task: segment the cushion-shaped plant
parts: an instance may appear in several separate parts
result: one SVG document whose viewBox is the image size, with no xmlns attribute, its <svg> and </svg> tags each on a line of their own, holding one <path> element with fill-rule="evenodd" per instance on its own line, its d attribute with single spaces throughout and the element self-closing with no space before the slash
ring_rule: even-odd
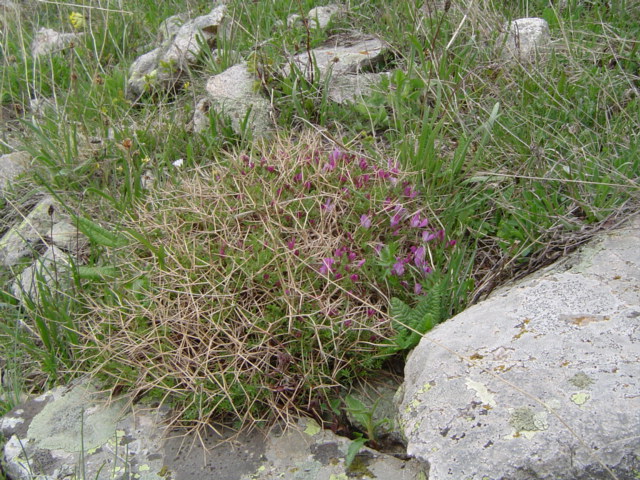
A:
<svg viewBox="0 0 640 480">
<path fill-rule="evenodd" d="M 244 423 L 260 421 L 318 407 L 334 388 L 379 366 L 386 357 L 416 342 L 408 342 L 410 324 L 399 331 L 389 315 L 391 297 L 412 305 L 435 285 L 449 245 L 435 219 L 428 217 L 425 202 L 392 160 L 378 166 L 374 160 L 335 149 L 323 149 L 318 139 L 310 135 L 293 142 L 281 138 L 250 153 L 233 155 L 181 174 L 174 182 L 151 192 L 128 224 L 137 232 L 127 250 L 138 244 L 133 261 L 124 266 L 126 289 L 113 287 L 117 300 L 110 308 L 101 301 L 88 328 L 95 354 L 101 356 L 100 371 L 114 377 L 115 383 L 138 393 L 153 393 L 173 402 L 178 420 L 204 423 L 228 415 Z"/>
</svg>

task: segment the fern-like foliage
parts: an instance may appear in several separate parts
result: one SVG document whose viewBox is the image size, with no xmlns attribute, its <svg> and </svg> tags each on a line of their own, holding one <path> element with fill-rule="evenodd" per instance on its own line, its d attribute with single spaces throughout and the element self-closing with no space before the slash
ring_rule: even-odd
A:
<svg viewBox="0 0 640 480">
<path fill-rule="evenodd" d="M 442 300 L 444 288 L 440 282 L 432 286 L 427 296 L 423 296 L 415 306 L 411 307 L 398 298 L 394 297 L 391 300 L 391 307 L 390 312 L 393 319 L 392 324 L 396 332 L 392 349 L 396 351 L 402 351 L 411 349 L 416 346 L 424 334 L 440 322 L 443 318 L 443 313 Z"/>
</svg>

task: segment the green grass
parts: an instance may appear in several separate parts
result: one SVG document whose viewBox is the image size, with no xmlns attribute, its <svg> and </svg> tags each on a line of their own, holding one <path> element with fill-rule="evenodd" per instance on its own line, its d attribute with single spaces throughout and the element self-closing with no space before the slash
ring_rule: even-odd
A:
<svg viewBox="0 0 640 480">
<path fill-rule="evenodd" d="M 307 0 L 276 0 L 266 9 L 263 2 L 230 1 L 230 27 L 219 47 L 242 55 L 256 74 L 256 87 L 274 101 L 279 138 L 307 138 L 302 133 L 311 127 L 335 142 L 317 147 L 325 156 L 337 145 L 384 167 L 391 158 L 412 175 L 431 222 L 458 242 L 452 252 L 441 258 L 438 288 L 443 290 L 439 317 L 450 317 L 500 284 L 539 267 L 587 240 L 591 233 L 638 208 L 640 105 L 640 3 L 632 1 L 607 2 L 570 0 L 564 9 L 541 0 L 473 2 L 472 6 L 425 13 L 418 1 L 357 0 L 323 32 L 285 26 L 287 17 L 326 2 Z M 118 387 L 172 401 L 170 391 L 179 391 L 181 411 L 188 420 L 216 416 L 216 406 L 246 420 L 257 414 L 246 402 L 260 381 L 239 380 L 235 375 L 209 378 L 229 394 L 216 404 L 207 404 L 207 385 L 177 386 L 166 379 L 144 380 L 134 367 L 162 360 L 166 346 L 159 341 L 157 357 L 142 355 L 135 365 L 106 359 L 97 346 L 107 343 L 116 317 L 144 342 L 159 272 L 171 279 L 175 250 L 165 252 L 158 240 L 168 236 L 168 227 L 146 221 L 152 195 L 140 186 L 140 176 L 150 170 L 167 191 L 176 192 L 196 169 L 229 168 L 231 158 L 252 157 L 262 150 L 249 137 L 236 135 L 222 116 L 211 115 L 210 129 L 198 135 L 186 130 L 207 78 L 234 64 L 229 52 L 216 61 L 207 53 L 189 73 L 189 86 L 175 95 L 159 94 L 132 106 L 124 91 L 131 61 L 148 50 L 163 19 L 185 11 L 192 17 L 208 12 L 212 2 L 192 0 L 108 2 L 83 2 L 86 9 L 52 2 L 24 5 L 18 14 L 8 12 L 0 24 L 0 97 L 3 107 L 28 111 L 30 99 L 48 99 L 40 118 L 28 114 L 10 124 L 12 131 L 0 137 L 0 154 L 16 149 L 29 151 L 36 160 L 28 178 L 59 199 L 90 239 L 90 246 L 73 268 L 72 288 L 51 288 L 41 294 L 41 300 L 19 308 L 8 287 L 14 272 L 1 271 L 3 323 L 0 352 L 13 366 L 25 361 L 29 368 L 21 373 L 26 389 L 40 389 L 86 371 L 100 375 Z M 328 100 L 322 79 L 305 80 L 295 71 L 284 79 L 278 72 L 289 56 L 353 29 L 379 36 L 391 47 L 383 68 L 391 73 L 376 92 L 357 104 L 337 105 Z M 503 62 L 498 34 L 505 21 L 528 16 L 544 17 L 549 23 L 554 47 L 544 60 L 529 65 Z M 30 54 L 30 43 L 41 26 L 67 32 L 74 31 L 68 15 L 81 11 L 87 20 L 82 41 L 59 54 L 34 59 Z M 370 284 L 378 284 L 388 302 L 379 308 L 390 322 L 391 297 L 398 297 L 398 286 L 383 268 Z M 14 207 L 24 203 L 25 187 L 15 188 L 4 199 L 2 232 L 17 218 Z M 180 265 L 215 258 L 192 245 Z M 295 407 L 308 411 L 316 408 L 312 396 L 302 396 L 304 403 Z M 186 220 L 174 239 L 189 235 L 193 224 Z M 409 294 L 401 299 L 411 309 L 420 301 Z M 169 330 L 154 337 L 169 339 L 178 332 Z M 185 161 L 181 170 L 171 164 L 180 157 Z M 416 336 L 398 326 L 404 336 Z M 112 316 L 100 318 L 101 310 Z"/>
</svg>

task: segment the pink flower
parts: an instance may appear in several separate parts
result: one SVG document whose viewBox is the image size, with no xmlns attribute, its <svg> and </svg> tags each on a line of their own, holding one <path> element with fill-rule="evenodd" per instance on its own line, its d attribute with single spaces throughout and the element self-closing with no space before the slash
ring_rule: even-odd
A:
<svg viewBox="0 0 640 480">
<path fill-rule="evenodd" d="M 293 181 L 297 183 L 301 182 L 303 180 L 303 176 L 302 173 L 298 173 L 293 177 Z"/>
<path fill-rule="evenodd" d="M 390 222 L 390 226 L 393 227 L 397 226 L 401 221 L 402 219 L 402 215 L 399 213 L 395 213 L 391 218 Z"/>
<path fill-rule="evenodd" d="M 403 192 L 405 196 L 411 199 L 415 198 L 417 195 L 417 191 L 410 186 L 406 186 L 404 189 L 404 192 Z"/>
<path fill-rule="evenodd" d="M 330 199 L 329 197 L 321 207 L 324 210 L 330 211 L 333 209 L 333 205 L 331 197 Z"/>
<path fill-rule="evenodd" d="M 335 250 L 334 254 L 334 258 L 335 257 L 339 258 L 340 257 L 347 251 L 347 247 L 343 246 Z"/>
<path fill-rule="evenodd" d="M 428 224 L 428 219 L 420 219 L 418 212 L 411 217 L 410 224 L 411 228 L 423 228 L 427 226 Z"/>
<path fill-rule="evenodd" d="M 415 295 L 419 295 L 421 293 L 422 289 L 422 285 L 418 283 L 417 282 L 414 286 L 414 293 Z"/>
<path fill-rule="evenodd" d="M 360 218 L 360 225 L 364 228 L 366 229 L 371 227 L 372 224 L 370 216 L 366 214 L 362 214 Z"/>
<path fill-rule="evenodd" d="M 328 158 L 329 162 L 331 162 L 335 165 L 336 161 L 340 159 L 343 155 L 343 154 L 340 150 L 336 148 L 330 153 Z"/>
<path fill-rule="evenodd" d="M 455 240 L 451 240 L 447 242 L 446 246 L 448 247 L 452 247 L 456 245 L 457 241 Z"/>
<path fill-rule="evenodd" d="M 354 274 L 350 275 L 350 280 L 354 282 L 358 281 L 359 279 L 359 275 L 357 274 Z"/>
<path fill-rule="evenodd" d="M 424 243 L 429 242 L 434 239 L 436 238 L 436 234 L 428 232 L 429 231 L 424 231 L 422 234 L 422 239 Z"/>
<path fill-rule="evenodd" d="M 363 266 L 364 265 L 366 261 L 365 259 L 362 259 L 360 260 L 353 265 L 358 268 Z"/>
<path fill-rule="evenodd" d="M 336 261 L 332 258 L 328 257 L 327 258 L 323 258 L 322 263 L 322 264 L 319 269 L 319 272 L 324 275 L 328 274 L 329 272 L 333 271 L 333 265 Z"/>
<path fill-rule="evenodd" d="M 399 276 L 403 275 L 405 271 L 404 262 L 400 260 L 398 261 L 396 261 L 396 262 L 391 269 L 391 273 L 395 275 Z"/>
<path fill-rule="evenodd" d="M 324 165 L 323 170 L 328 171 L 333 171 L 336 167 L 336 160 L 334 157 L 330 156 L 329 159 L 329 161 Z"/>
<path fill-rule="evenodd" d="M 368 167 L 368 163 L 364 158 L 359 160 L 359 165 L 362 170 L 366 170 Z"/>
<path fill-rule="evenodd" d="M 293 250 L 295 247 L 295 238 L 292 239 L 291 239 L 287 242 L 287 246 L 289 250 Z"/>
</svg>

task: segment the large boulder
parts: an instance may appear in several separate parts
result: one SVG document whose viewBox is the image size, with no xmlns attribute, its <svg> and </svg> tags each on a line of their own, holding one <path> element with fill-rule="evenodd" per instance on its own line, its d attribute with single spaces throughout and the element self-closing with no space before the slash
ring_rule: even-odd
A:
<svg viewBox="0 0 640 480">
<path fill-rule="evenodd" d="M 514 285 L 495 292 L 489 299 L 470 308 L 426 334 L 408 359 L 400 417 L 408 443 L 408 453 L 430 464 L 430 480 L 455 479 L 529 480 L 632 479 L 640 469 L 640 250 L 640 216 L 635 216 L 624 229 L 609 234 L 556 264 Z"/>
</svg>

